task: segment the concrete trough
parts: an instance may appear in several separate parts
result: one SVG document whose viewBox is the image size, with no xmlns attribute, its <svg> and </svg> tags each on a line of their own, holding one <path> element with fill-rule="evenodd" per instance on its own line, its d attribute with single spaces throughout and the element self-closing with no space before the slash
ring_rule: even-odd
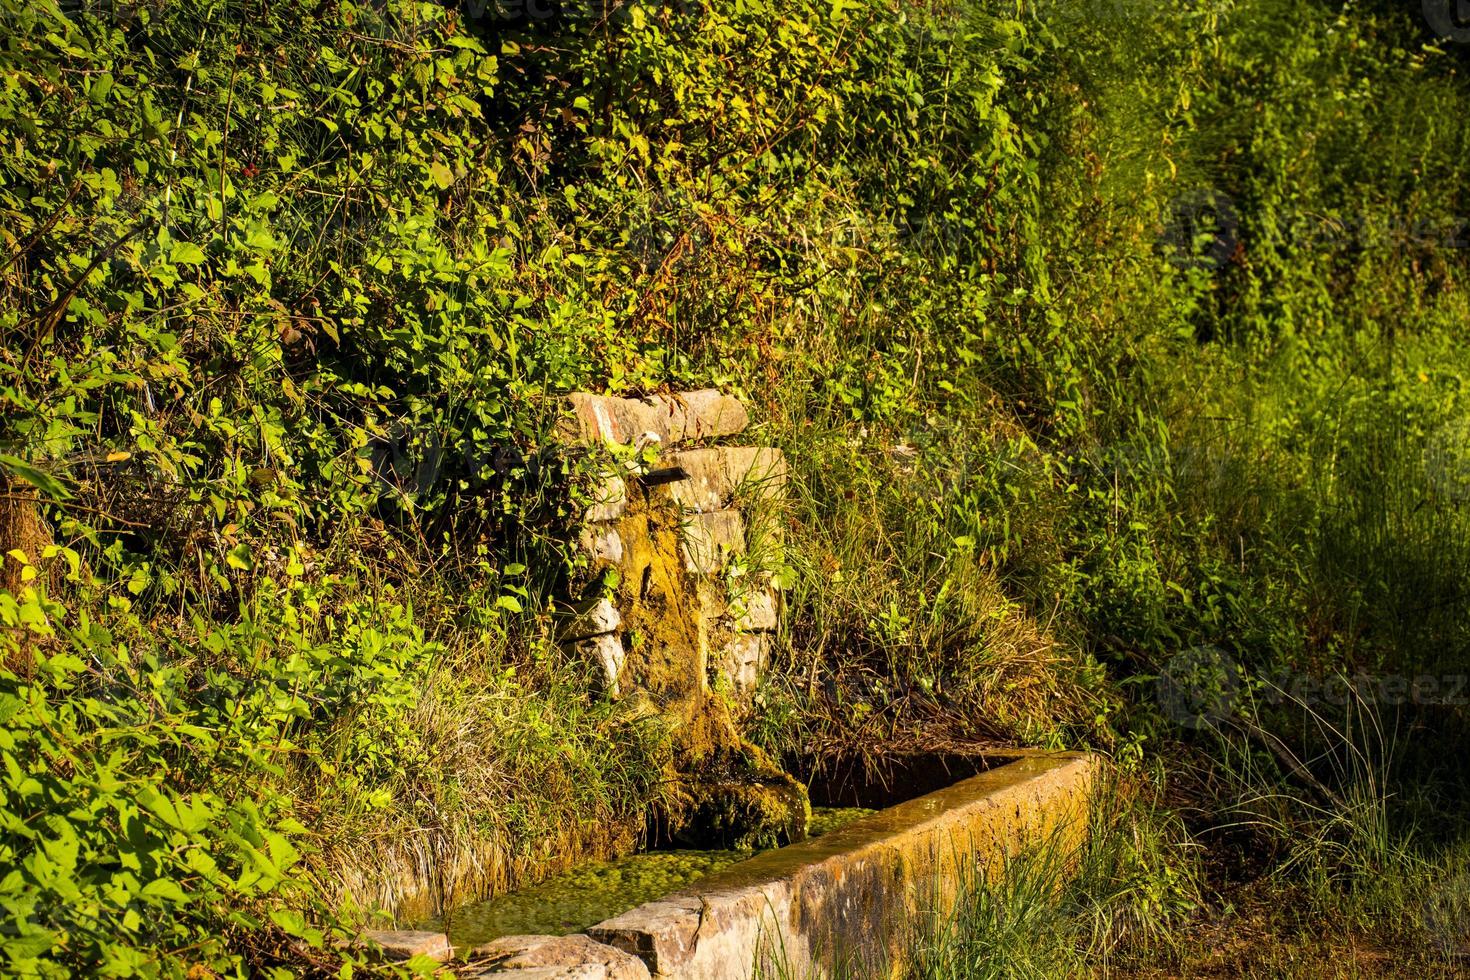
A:
<svg viewBox="0 0 1470 980">
<path fill-rule="evenodd" d="M 588 942 L 564 943 L 565 960 L 551 964 L 545 937 L 513 937 L 499 942 L 495 963 L 478 963 L 461 976 L 509 975 L 601 978 L 643 976 L 634 960 L 654 978 L 685 980 L 745 980 L 759 976 L 822 977 L 844 970 L 866 976 L 891 972 L 902 966 L 917 923 L 932 914 L 947 915 L 965 884 L 995 875 L 1007 858 L 1030 846 L 1044 843 L 1073 851 L 1085 841 L 1089 803 L 1099 773 L 1099 759 L 1082 753 L 1032 753 L 1007 760 L 974 756 L 958 757 L 958 767 L 978 774 L 894 805 L 819 838 L 758 855 L 683 890 L 587 928 Z M 946 777 L 948 766 L 898 767 L 885 776 L 853 775 L 814 784 L 813 797 L 836 803 L 917 792 Z M 531 963 L 507 954 L 520 944 L 543 951 Z M 630 956 L 610 956 L 608 947 Z"/>
</svg>

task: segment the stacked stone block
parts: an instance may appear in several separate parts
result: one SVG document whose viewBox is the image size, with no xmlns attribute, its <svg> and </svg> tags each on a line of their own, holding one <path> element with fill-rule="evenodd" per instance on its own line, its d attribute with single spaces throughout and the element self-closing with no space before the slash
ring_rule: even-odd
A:
<svg viewBox="0 0 1470 980">
<path fill-rule="evenodd" d="M 743 702 L 754 690 L 769 658 L 783 603 L 770 575 L 757 568 L 741 578 L 725 575 L 731 561 L 739 558 L 760 566 L 780 548 L 774 529 L 755 540 L 745 505 L 754 501 L 777 502 L 784 493 L 787 471 L 781 450 L 767 447 L 694 444 L 737 436 L 748 426 L 748 414 L 739 401 L 712 389 L 638 400 L 578 393 L 569 397 L 569 415 L 558 431 L 562 441 L 585 446 L 660 446 L 659 456 L 648 473 L 612 467 L 601 477 L 588 507 L 578 546 L 595 567 L 616 567 L 625 578 L 647 573 L 641 548 L 627 536 L 642 533 L 628 518 L 630 500 L 648 500 L 677 514 L 686 604 L 698 617 L 690 644 L 713 682 Z M 560 636 L 585 661 L 596 666 L 608 692 L 615 695 L 644 685 L 645 678 L 629 675 L 628 643 L 623 614 L 615 598 L 597 596 L 569 608 Z"/>
</svg>

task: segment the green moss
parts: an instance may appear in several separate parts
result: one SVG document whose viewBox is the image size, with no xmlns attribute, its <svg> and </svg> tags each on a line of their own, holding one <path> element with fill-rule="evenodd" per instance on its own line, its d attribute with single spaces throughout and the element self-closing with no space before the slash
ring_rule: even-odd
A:
<svg viewBox="0 0 1470 980">
<path fill-rule="evenodd" d="M 711 691 L 707 682 L 708 646 L 698 581 L 686 569 L 680 542 L 681 516 L 665 492 L 633 487 L 618 530 L 625 546 L 617 599 L 625 630 L 646 640 L 630 650 L 622 681 L 628 689 L 646 691 L 671 729 L 673 744 L 669 775 L 674 791 L 656 809 L 656 820 L 669 828 L 675 839 L 697 846 L 745 849 L 776 846 L 805 838 L 810 809 L 805 789 L 759 750 L 742 739 L 723 697 Z"/>
<path fill-rule="evenodd" d="M 811 818 L 808 824 L 808 837 L 813 838 L 820 837 L 833 832 L 859 819 L 877 812 L 873 809 L 862 807 L 843 807 L 839 808 L 813 808 Z"/>
<path fill-rule="evenodd" d="M 779 846 L 805 839 L 811 815 L 810 805 L 804 786 L 780 773 L 762 779 L 699 781 L 691 785 L 694 804 L 681 828 L 676 833 L 680 841 L 696 846 L 722 847 L 746 850 Z"/>
</svg>

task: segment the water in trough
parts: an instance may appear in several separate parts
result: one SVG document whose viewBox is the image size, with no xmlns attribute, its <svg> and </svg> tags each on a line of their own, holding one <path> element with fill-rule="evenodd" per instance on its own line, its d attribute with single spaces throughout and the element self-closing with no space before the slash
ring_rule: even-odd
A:
<svg viewBox="0 0 1470 980">
<path fill-rule="evenodd" d="M 652 850 L 609 861 L 591 862 L 532 886 L 451 910 L 443 920 L 426 923 L 422 928 L 447 932 L 455 948 L 467 949 L 505 935 L 569 935 L 661 896 L 677 891 L 757 853 L 749 850 L 680 850 Z M 820 836 L 876 811 L 860 807 L 814 808 L 808 836 Z"/>
</svg>

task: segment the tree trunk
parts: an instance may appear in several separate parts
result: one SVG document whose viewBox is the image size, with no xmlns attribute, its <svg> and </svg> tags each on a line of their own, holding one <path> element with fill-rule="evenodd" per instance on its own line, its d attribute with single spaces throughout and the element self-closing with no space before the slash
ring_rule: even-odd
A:
<svg viewBox="0 0 1470 980">
<path fill-rule="evenodd" d="M 22 551 L 30 564 L 40 564 L 41 554 L 51 542 L 51 537 L 35 508 L 35 491 L 17 480 L 0 478 L 0 588 L 18 595 L 21 590 L 21 571 L 25 566 L 10 555 L 11 551 Z"/>
<path fill-rule="evenodd" d="M 13 551 L 21 551 L 32 565 L 39 565 L 44 548 L 51 543 L 49 532 L 38 513 L 34 491 L 17 480 L 0 478 L 0 589 L 18 594 L 22 587 L 22 563 L 9 554 Z"/>
<path fill-rule="evenodd" d="M 35 491 L 18 481 L 0 476 L 0 591 L 18 595 L 25 586 L 22 573 L 26 565 L 10 555 L 11 550 L 23 553 L 30 564 L 38 566 L 44 549 L 51 541 L 49 531 L 39 515 Z M 21 629 L 19 643 L 0 642 L 4 669 L 22 676 L 28 675 L 31 664 L 31 639 L 26 630 Z"/>
</svg>

